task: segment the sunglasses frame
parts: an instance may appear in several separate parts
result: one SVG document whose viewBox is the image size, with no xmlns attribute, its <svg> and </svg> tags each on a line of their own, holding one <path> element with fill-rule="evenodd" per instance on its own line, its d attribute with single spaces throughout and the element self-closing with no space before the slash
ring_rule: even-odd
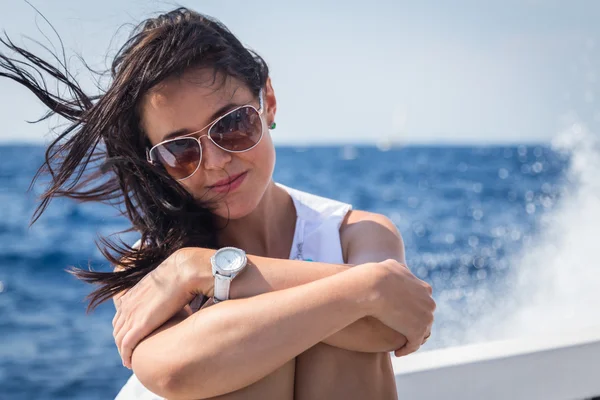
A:
<svg viewBox="0 0 600 400">
<path fill-rule="evenodd" d="M 196 169 L 189 175 L 180 179 L 175 180 L 179 182 L 188 179 L 194 175 L 200 169 L 203 154 L 202 145 L 200 139 L 205 136 L 218 148 L 231 153 L 241 153 L 249 151 L 258 145 L 264 135 L 264 123 L 261 117 L 262 115 L 264 103 L 263 96 L 263 90 L 261 89 L 259 93 L 259 107 L 258 109 L 251 104 L 242 105 L 231 110 L 218 117 L 207 125 L 201 129 L 193 132 L 160 142 L 151 148 L 146 148 L 146 155 L 147 161 L 153 165 L 157 163 L 162 164 L 159 161 L 153 160 L 151 156 L 154 149 L 160 146 L 177 140 L 188 139 L 196 141 L 200 150 L 200 157 Z M 251 108 L 257 112 L 261 121 L 261 129 L 260 136 L 256 143 L 247 149 L 234 151 L 224 148 L 215 142 L 212 138 L 209 133 L 212 127 L 225 117 L 234 112 L 247 107 Z M 207 130 L 206 134 L 195 137 L 194 136 L 204 131 Z"/>
</svg>

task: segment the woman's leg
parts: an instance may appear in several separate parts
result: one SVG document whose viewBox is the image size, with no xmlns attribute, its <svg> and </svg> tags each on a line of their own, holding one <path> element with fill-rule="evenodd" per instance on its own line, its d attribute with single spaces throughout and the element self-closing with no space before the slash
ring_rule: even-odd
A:
<svg viewBox="0 0 600 400">
<path fill-rule="evenodd" d="M 364 353 L 354 352 L 319 343 L 296 358 L 295 391 L 294 400 L 316 400 L 325 399 L 330 400 L 397 399 L 397 395 L 394 376 L 389 353 Z"/>
<path fill-rule="evenodd" d="M 294 378 L 295 360 L 291 360 L 275 371 L 257 382 L 249 386 L 228 394 L 223 395 L 211 398 L 210 400 L 260 400 L 269 399 L 294 400 Z M 227 379 L 227 373 L 223 372 L 223 379 Z M 248 368 L 252 368 L 252 365 L 248 365 Z"/>
</svg>

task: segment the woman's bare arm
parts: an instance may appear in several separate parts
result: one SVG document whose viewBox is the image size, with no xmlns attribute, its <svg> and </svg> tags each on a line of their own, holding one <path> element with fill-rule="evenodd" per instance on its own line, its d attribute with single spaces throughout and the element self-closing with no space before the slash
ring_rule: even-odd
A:
<svg viewBox="0 0 600 400">
<path fill-rule="evenodd" d="M 353 266 L 288 260 L 282 260 L 251 256 L 252 263 L 248 265 L 244 273 L 232 281 L 230 297 L 236 299 L 246 298 L 269 292 L 286 289 L 325 278 L 350 269 Z M 366 352 L 382 352 L 393 351 L 402 347 L 406 342 L 406 337 L 400 333 L 395 331 L 378 320 L 370 316 L 365 316 L 322 340 L 325 344 L 353 351 Z"/>
<path fill-rule="evenodd" d="M 369 262 L 379 262 L 390 259 L 406 265 L 404 243 L 401 235 L 391 220 L 382 215 L 363 211 L 353 210 L 348 215 L 341 229 L 341 239 L 344 252 L 344 258 L 350 265 L 358 265 Z M 323 342 L 332 346 L 354 351 L 367 352 L 380 352 L 393 351 L 401 348 L 407 344 L 407 338 L 403 334 L 392 329 L 375 318 L 369 316 L 359 320 L 324 340 Z"/>
<path fill-rule="evenodd" d="M 133 353 L 133 369 L 142 383 L 157 394 L 170 398 L 204 398 L 232 392 L 256 382 L 306 350 L 361 318 L 371 316 L 397 331 L 404 331 L 409 341 L 406 352 L 416 351 L 429 332 L 433 319 L 435 304 L 431 298 L 431 287 L 418 279 L 403 265 L 392 259 L 379 263 L 363 264 L 338 274 L 299 286 L 242 299 L 226 301 L 199 311 L 187 317 L 181 314 L 180 319 L 171 322 L 140 342 Z M 144 302 L 135 297 L 133 302 L 144 308 Z M 126 315 L 135 317 L 135 312 Z"/>
<path fill-rule="evenodd" d="M 136 296 L 143 300 L 145 312 L 137 322 L 135 329 L 121 329 L 120 323 L 124 323 L 119 306 L 113 323 L 115 327 L 115 338 L 125 365 L 129 366 L 131 352 L 137 343 L 172 317 L 197 293 L 202 293 L 210 297 L 213 290 L 213 280 L 209 259 L 215 250 L 195 248 L 179 252 L 170 257 L 158 268 L 129 291 L 128 296 L 137 291 Z M 340 273 L 349 269 L 352 265 L 339 265 L 323 263 L 249 256 L 250 262 L 242 274 L 233 280 L 230 295 L 232 299 L 248 298 L 260 294 L 294 287 Z M 341 234 L 345 258 L 356 263 L 394 259 L 400 262 L 404 262 L 404 250 L 401 238 L 389 220 L 375 214 L 353 212 L 342 230 Z M 406 344 L 406 337 L 401 333 L 395 331 L 373 317 L 365 317 L 324 340 L 327 344 L 353 351 L 380 352 L 396 350 Z M 144 291 L 151 293 L 145 297 L 137 293 Z M 374 215 L 377 221 L 372 221 Z"/>
<path fill-rule="evenodd" d="M 186 398 L 205 398 L 232 392 L 256 382 L 299 354 L 353 322 L 369 314 L 373 301 L 373 273 L 366 264 L 340 274 L 296 287 L 255 296 L 245 299 L 226 301 L 199 311 L 186 318 L 181 314 L 140 343 L 133 353 L 133 369 L 142 383 L 155 393 L 171 399 Z"/>
<path fill-rule="evenodd" d="M 137 345 L 154 327 L 161 325 L 192 299 L 184 293 L 201 292 L 211 297 L 213 278 L 206 265 L 212 251 L 203 249 L 184 249 L 177 252 L 122 297 L 115 318 L 115 338 L 124 360 L 130 359 L 131 350 L 136 347 L 135 358 L 144 362 L 135 362 L 135 369 L 143 382 L 177 390 L 187 390 L 182 377 L 193 375 L 196 382 L 205 382 L 205 370 L 193 368 L 189 366 L 210 365 L 206 358 L 228 351 L 232 344 L 239 349 L 239 337 L 228 343 L 210 336 L 222 321 L 230 321 L 235 332 L 241 332 L 234 324 L 242 325 L 245 337 L 260 336 L 264 328 L 273 328 L 273 334 L 283 333 L 270 318 L 278 319 L 280 308 L 244 307 L 240 313 L 236 308 L 247 302 L 254 304 L 256 298 L 268 298 L 270 303 L 277 307 L 277 297 L 293 289 L 276 290 L 278 287 L 300 283 L 294 289 L 301 290 L 309 304 L 313 295 L 304 292 L 307 286 L 321 285 L 335 278 L 352 273 L 365 265 L 352 268 L 347 266 L 273 259 L 250 256 L 250 264 L 232 285 L 232 297 L 251 297 L 243 300 L 234 300 L 203 310 L 188 318 L 183 313 Z M 431 298 L 431 287 L 413 276 L 403 264 L 392 260 L 373 264 L 386 271 L 386 277 L 382 280 L 377 268 L 363 278 L 350 296 L 360 296 L 361 289 L 367 289 L 373 278 L 386 289 L 377 291 L 382 312 L 362 315 L 353 320 L 364 323 L 362 327 L 351 321 L 317 341 L 334 340 L 336 334 L 348 329 L 349 335 L 335 339 L 352 344 L 360 335 L 350 329 L 372 330 L 379 325 L 394 332 L 402 332 L 411 341 L 402 349 L 403 355 L 416 351 L 430 330 L 435 304 Z M 365 247 L 349 246 L 348 258 L 358 260 L 365 257 L 380 257 L 385 254 L 385 246 L 379 249 L 371 244 Z M 254 355 L 239 351 L 231 368 L 255 363 Z M 305 320 L 305 314 L 302 308 L 285 307 L 286 318 Z M 218 317 L 204 318 L 208 310 L 219 310 Z M 270 363 L 263 371 L 261 377 L 275 370 Z M 190 346 L 203 346 L 197 353 L 189 351 Z M 305 321 L 321 324 L 318 318 L 309 317 Z M 231 388 L 227 383 L 217 382 L 221 389 Z M 297 296 L 295 305 L 301 307 L 302 301 Z M 258 290 L 271 293 L 256 296 Z M 239 383 L 244 387 L 254 382 Z M 222 365 L 221 372 L 230 370 Z M 353 235 L 346 235 L 346 239 L 351 240 Z M 156 351 L 165 348 L 169 351 Z"/>
<path fill-rule="evenodd" d="M 369 262 L 379 262 L 391 258 L 405 265 L 404 245 L 400 234 L 391 221 L 382 215 L 361 211 L 352 211 L 341 230 L 341 238 L 346 260 L 350 264 L 342 265 L 250 256 L 253 262 L 242 275 L 232 281 L 230 297 L 235 298 L 245 298 L 272 291 L 286 289 L 327 277 L 346 270 L 353 266 Z M 405 345 L 406 337 L 390 328 L 375 318 L 368 316 L 353 323 L 323 340 L 324 343 L 347 350 L 365 352 L 380 352 L 393 351 Z M 211 278 L 205 280 L 209 286 L 202 288 L 202 291 L 212 291 Z"/>
</svg>

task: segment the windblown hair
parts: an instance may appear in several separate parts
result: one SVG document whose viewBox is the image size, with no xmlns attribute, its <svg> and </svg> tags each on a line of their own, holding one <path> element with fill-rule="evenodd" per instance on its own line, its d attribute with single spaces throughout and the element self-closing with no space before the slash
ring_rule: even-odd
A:
<svg viewBox="0 0 600 400">
<path fill-rule="evenodd" d="M 184 8 L 179 8 L 155 18 L 147 19 L 137 26 L 114 58 L 110 71 L 111 82 L 106 90 L 91 96 L 85 93 L 66 65 L 56 54 L 52 53 L 57 66 L 14 44 L 8 36 L 0 39 L 0 43 L 14 54 L 12 58 L 0 51 L 0 75 L 16 81 L 34 93 L 50 110 L 39 121 L 56 114 L 66 119 L 69 124 L 47 148 L 44 162 L 33 179 L 32 186 L 42 175 L 49 175 L 51 179 L 32 218 L 32 224 L 39 218 L 54 197 L 66 197 L 81 201 L 95 201 L 117 204 L 132 224 L 131 229 L 140 233 L 143 246 L 139 249 L 133 248 L 122 241 L 108 237 L 101 237 L 97 246 L 109 262 L 123 268 L 114 272 L 99 272 L 74 268 L 70 271 L 82 280 L 99 286 L 89 296 L 89 310 L 124 290 L 132 287 L 176 250 L 189 246 L 215 248 L 217 244 L 215 220 L 209 204 L 197 201 L 162 168 L 147 163 L 146 150 L 150 143 L 140 125 L 139 105 L 144 95 L 167 77 L 179 76 L 191 68 L 211 68 L 216 76 L 229 76 L 242 80 L 256 96 L 266 83 L 269 69 L 261 57 L 247 48 L 221 23 L 215 19 Z M 45 77 L 49 76 L 68 89 L 68 97 L 48 91 Z"/>
</svg>

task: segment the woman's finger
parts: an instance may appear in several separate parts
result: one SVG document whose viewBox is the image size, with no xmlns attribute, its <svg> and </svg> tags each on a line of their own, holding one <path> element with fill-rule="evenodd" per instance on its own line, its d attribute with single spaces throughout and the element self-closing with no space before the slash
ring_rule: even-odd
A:
<svg viewBox="0 0 600 400">
<path fill-rule="evenodd" d="M 403 347 L 395 351 L 394 353 L 396 357 L 401 357 L 412 353 L 416 351 L 420 348 L 420 344 L 417 344 L 421 341 L 413 341 L 409 340 Z"/>
<path fill-rule="evenodd" d="M 120 352 L 122 360 L 123 366 L 124 366 L 129 369 L 131 369 L 131 362 L 132 348 L 128 347 L 123 346 L 121 352 Z"/>
<path fill-rule="evenodd" d="M 126 311 L 123 311 L 126 309 L 122 308 L 117 312 L 117 315 L 115 315 L 115 320 L 113 320 L 113 336 L 116 340 L 117 334 L 123 327 L 126 322 L 126 321 L 130 320 L 130 313 Z"/>
<path fill-rule="evenodd" d="M 122 354 L 122 342 L 124 337 L 128 331 L 128 327 L 126 323 L 124 323 L 120 328 L 113 333 L 115 341 L 115 343 L 120 354 Z"/>
<path fill-rule="evenodd" d="M 121 356 L 123 361 L 123 365 L 131 370 L 131 360 L 133 351 L 142 338 L 141 335 L 141 331 L 137 328 L 133 328 L 126 333 L 122 341 L 121 352 Z"/>
<path fill-rule="evenodd" d="M 127 319 L 124 315 L 121 314 L 119 318 L 116 322 L 113 329 L 113 337 L 116 339 L 118 332 L 121 331 Z"/>
<path fill-rule="evenodd" d="M 422 345 L 425 344 L 431 335 L 431 332 L 429 332 L 424 338 L 422 342 Z"/>
<path fill-rule="evenodd" d="M 425 332 L 427 333 L 425 335 L 422 343 L 423 344 L 428 340 L 432 333 L 432 329 L 433 323 L 431 323 L 427 328 Z"/>
<path fill-rule="evenodd" d="M 121 314 L 121 312 L 120 308 L 118 308 L 112 321 L 112 325 L 114 329 L 116 326 L 116 322 L 118 321 Z"/>
</svg>

